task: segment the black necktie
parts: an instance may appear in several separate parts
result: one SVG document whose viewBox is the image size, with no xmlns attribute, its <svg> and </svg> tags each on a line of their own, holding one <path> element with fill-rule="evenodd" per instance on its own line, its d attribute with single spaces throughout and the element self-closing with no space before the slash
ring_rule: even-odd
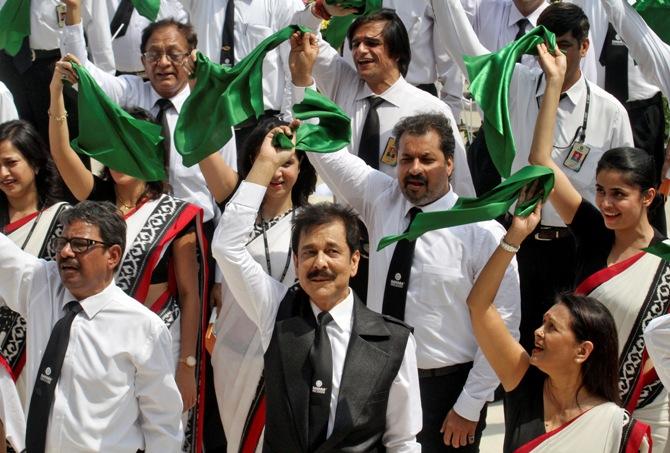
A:
<svg viewBox="0 0 670 453">
<path fill-rule="evenodd" d="M 67 304 L 65 309 L 66 313 L 55 325 L 52 331 L 42 358 L 38 371 L 30 402 L 26 427 L 26 452 L 31 453 L 40 453 L 44 452 L 50 412 L 53 401 L 55 388 L 59 378 L 64 358 L 68 347 L 71 324 L 82 308 L 78 301 L 72 301 Z"/>
<path fill-rule="evenodd" d="M 369 108 L 362 132 L 358 152 L 358 156 L 364 160 L 367 164 L 373 168 L 378 169 L 379 165 L 380 132 L 379 117 L 376 109 L 384 102 L 383 98 L 376 96 L 371 96 L 367 98 L 369 104 Z"/>
<path fill-rule="evenodd" d="M 326 440 L 331 398 L 332 374 L 332 353 L 326 327 L 333 319 L 329 312 L 320 312 L 317 318 L 318 324 L 316 328 L 314 342 L 309 353 L 309 358 L 313 371 L 310 390 L 309 409 L 309 451 L 314 451 Z"/>
<path fill-rule="evenodd" d="M 156 121 L 161 124 L 162 128 L 161 134 L 163 135 L 164 139 L 163 143 L 164 149 L 164 162 L 166 170 L 168 169 L 170 160 L 171 134 L 167 117 L 167 110 L 173 107 L 173 103 L 168 99 L 162 98 L 157 101 L 155 105 L 158 106 L 159 110 L 156 117 Z"/>
<path fill-rule="evenodd" d="M 406 301 L 406 297 L 409 284 L 416 240 L 410 241 L 404 239 L 397 242 L 389 267 L 383 301 L 382 313 L 392 316 L 400 320 L 404 320 Z M 406 228 L 405 232 L 409 231 L 409 226 L 417 214 L 421 212 L 421 208 L 413 207 L 409 210 L 410 223 Z"/>
<path fill-rule="evenodd" d="M 222 34 L 220 61 L 221 64 L 230 66 L 234 66 L 234 0 L 228 0 L 227 3 Z"/>
<path fill-rule="evenodd" d="M 121 0 L 121 1 L 110 23 L 110 29 L 111 35 L 120 38 L 126 34 L 132 14 L 134 10 L 134 7 L 130 0 Z"/>
<path fill-rule="evenodd" d="M 527 23 L 529 26 L 530 22 L 527 18 L 522 18 L 517 21 L 516 24 L 518 28 L 517 34 L 515 36 L 514 41 L 518 40 L 525 35 L 526 31 L 526 27 Z M 517 60 L 517 63 L 521 63 L 523 55 L 520 55 Z"/>
<path fill-rule="evenodd" d="M 605 90 L 617 98 L 623 104 L 627 102 L 629 94 L 628 89 L 628 49 L 617 37 L 616 31 L 610 22 L 608 29 L 602 51 L 599 60 L 600 64 L 605 67 Z"/>
</svg>

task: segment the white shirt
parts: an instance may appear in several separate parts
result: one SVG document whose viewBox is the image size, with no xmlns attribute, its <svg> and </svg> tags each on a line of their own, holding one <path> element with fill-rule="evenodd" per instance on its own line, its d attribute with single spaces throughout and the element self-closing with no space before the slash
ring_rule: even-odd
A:
<svg viewBox="0 0 670 453">
<path fill-rule="evenodd" d="M 141 60 L 141 53 L 140 48 L 142 31 L 150 24 L 149 20 L 140 14 L 134 8 L 125 35 L 115 38 L 112 42 L 113 49 L 116 66 L 116 70 L 124 72 L 139 72 L 144 70 Z M 160 7 L 156 21 L 169 18 L 173 18 L 179 22 L 185 23 L 188 22 L 188 15 L 181 5 L 175 0 L 160 0 Z M 110 24 L 122 0 L 106 0 L 108 11 Z M 111 31 L 115 35 L 117 30 Z"/>
<path fill-rule="evenodd" d="M 598 0 L 594 1 L 590 0 L 570 0 L 570 2 L 576 4 L 582 8 L 588 17 L 590 26 L 590 47 L 586 58 L 593 58 L 597 74 L 597 83 L 601 88 L 605 89 L 605 67 L 599 62 L 608 29 L 609 20 L 602 3 Z M 629 52 L 627 68 L 628 74 L 628 101 L 632 101 L 649 99 L 659 92 L 659 88 L 648 81 L 639 68 L 635 63 Z"/>
<path fill-rule="evenodd" d="M 235 0 L 234 31 L 234 54 L 236 63 L 251 52 L 266 38 L 283 28 L 291 24 L 291 18 L 295 12 L 304 9 L 304 3 L 300 0 Z M 222 32 L 228 0 L 179 0 L 187 10 L 198 35 L 198 49 L 216 63 L 220 62 Z M 263 61 L 263 87 L 265 108 L 284 112 L 289 110 L 291 106 L 289 85 L 290 75 L 288 64 L 289 43 L 282 43 L 278 48 L 268 53 Z"/>
<path fill-rule="evenodd" d="M 106 94 L 115 102 L 124 107 L 139 107 L 148 111 L 155 117 L 158 113 L 159 109 L 156 103 L 160 98 L 159 94 L 154 90 L 149 81 L 145 81 L 140 77 L 129 75 L 116 77 L 106 73 L 87 60 L 83 48 L 84 40 L 81 25 L 67 26 L 63 35 L 62 44 L 64 53 L 71 53 L 77 56 Z M 218 211 L 215 201 L 207 188 L 205 180 L 197 164 L 188 168 L 183 165 L 182 156 L 176 151 L 174 138 L 170 142 L 169 182 L 173 191 L 174 196 L 197 205 L 204 210 L 204 222 L 212 219 Z M 190 92 L 189 84 L 186 84 L 182 91 L 170 99 L 174 106 L 166 111 L 168 125 L 173 135 L 180 111 Z M 219 152 L 230 167 L 236 170 L 237 164 L 235 140 L 231 139 Z"/>
<path fill-rule="evenodd" d="M 562 167 L 570 180 L 583 197 L 593 203 L 595 199 L 595 171 L 598 161 L 604 152 L 614 147 L 627 146 L 634 146 L 630 122 L 625 108 L 611 95 L 593 83 L 588 81 L 591 95 L 585 144 L 591 148 L 580 170 L 574 171 L 566 167 Z M 527 165 L 542 94 L 544 93 L 545 81 L 541 70 L 517 64 L 510 83 L 509 104 L 510 120 L 516 147 L 516 155 L 512 165 L 513 173 Z M 554 148 L 552 156 L 557 165 L 562 166 L 570 151 L 570 147 L 562 149 L 571 143 L 578 127 L 582 124 L 586 105 L 586 81 L 584 75 L 566 92 L 567 96 L 559 104 L 554 135 Z M 489 52 L 478 41 L 469 23 L 459 0 L 446 0 L 436 8 L 436 15 L 444 14 L 452 20 L 449 28 L 441 29 L 453 55 L 481 55 Z M 549 226 L 565 226 L 560 217 L 551 204 L 545 204 L 542 210 L 542 224 Z M 456 61 L 465 72 L 464 60 L 460 58 Z"/>
<path fill-rule="evenodd" d="M 655 318 L 649 322 L 644 330 L 644 336 L 645 346 L 654 365 L 655 370 L 666 389 L 670 387 L 670 314 L 666 314 Z"/>
<path fill-rule="evenodd" d="M 662 92 L 666 97 L 670 97 L 670 46 L 663 41 L 653 32 L 639 14 L 623 0 L 599 0 L 595 3 L 601 3 L 610 21 L 621 38 L 626 44 L 629 50 L 629 55 L 638 63 L 638 67 L 645 76 L 649 82 L 659 87 Z"/>
<path fill-rule="evenodd" d="M 406 302 L 405 321 L 413 327 L 417 343 L 417 362 L 420 369 L 430 369 L 475 361 L 454 409 L 462 416 L 470 420 L 478 420 L 480 411 L 487 400 L 491 399 L 499 381 L 480 350 L 473 335 L 466 299 L 474 282 L 504 234 L 504 229 L 494 220 L 428 232 L 418 238 L 416 242 Z M 394 245 L 376 252 L 376 246 L 382 237 L 404 231 L 409 223 L 408 213 L 412 205 L 401 192 L 396 178 L 391 177 L 366 165 L 360 158 L 344 151 L 328 154 L 308 153 L 309 159 L 323 179 L 340 199 L 351 205 L 361 216 L 368 230 L 370 239 L 370 255 L 367 306 L 381 313 L 388 270 L 393 255 Z M 508 268 L 495 300 L 495 304 L 509 330 L 517 335 L 520 318 L 519 280 L 515 260 Z M 445 196 L 421 209 L 426 212 L 447 210 L 453 206 L 458 197 L 451 189 Z"/>
<path fill-rule="evenodd" d="M 182 402 L 174 377 L 174 361 L 171 355 L 171 338 L 163 321 L 140 303 L 129 297 L 112 282 L 100 293 L 79 301 L 84 311 L 73 320 L 67 350 L 54 396 L 46 442 L 46 452 L 88 452 L 95 451 L 133 453 L 138 449 L 156 453 L 174 452 L 180 449 L 183 435 L 181 425 Z M 52 330 L 57 321 L 64 316 L 66 303 L 77 299 L 62 285 L 56 262 L 47 262 L 22 251 L 7 237 L 0 233 L 0 277 L 4 283 L 0 287 L 0 296 L 10 308 L 20 313 L 26 319 L 28 336 L 26 370 L 27 394 L 31 395 L 38 370 Z"/>
<path fill-rule="evenodd" d="M 12 94 L 2 82 L 0 82 L 0 124 L 11 120 L 19 119 L 18 114 L 14 103 Z"/>
<path fill-rule="evenodd" d="M 381 161 L 384 151 L 392 139 L 392 129 L 402 118 L 420 113 L 440 113 L 446 116 L 450 123 L 456 144 L 454 155 L 455 171 L 453 177 L 453 184 L 462 194 L 474 196 L 474 190 L 469 170 L 463 141 L 450 108 L 437 98 L 413 86 L 401 76 L 396 82 L 379 96 L 386 100 L 377 109 L 379 117 L 380 131 L 379 169 L 391 176 L 395 176 L 396 170 L 395 165 L 388 165 Z M 319 53 L 313 69 L 314 79 L 319 90 L 340 106 L 351 117 L 352 143 L 345 149 L 357 155 L 362 132 L 369 108 L 368 97 L 374 94 L 367 84 L 359 77 L 357 72 L 324 40 L 319 38 Z M 318 21 L 309 10 L 296 14 L 297 21 L 314 29 Z M 300 103 L 305 92 L 299 87 L 293 86 L 293 100 Z"/>
<path fill-rule="evenodd" d="M 102 69 L 113 74 L 115 68 L 114 55 L 112 50 L 111 35 L 109 28 L 110 19 L 105 6 L 105 0 L 82 0 L 81 5 L 82 22 L 87 35 L 91 59 Z M 30 49 L 48 50 L 57 49 L 63 27 L 58 25 L 56 10 L 57 5 L 64 4 L 58 0 L 34 0 L 29 3 L 31 7 L 30 22 Z M 0 9 L 4 6 L 7 0 L 0 0 Z"/>
<path fill-rule="evenodd" d="M 289 287 L 268 275 L 246 250 L 245 244 L 265 194 L 266 187 L 244 181 L 226 207 L 214 235 L 212 250 L 231 292 L 252 321 L 259 327 L 263 349 L 267 350 L 271 340 L 278 308 Z M 402 364 L 391 386 L 386 415 L 386 431 L 381 439 L 388 452 L 417 452 L 421 449 L 415 437 L 421 428 L 422 420 L 414 339 L 410 334 L 406 347 Z M 343 368 L 352 326 L 353 297 L 350 290 L 349 296 L 331 311 L 335 322 L 327 326 L 333 358 L 333 379 L 328 430 L 328 435 L 332 432 Z"/>
</svg>

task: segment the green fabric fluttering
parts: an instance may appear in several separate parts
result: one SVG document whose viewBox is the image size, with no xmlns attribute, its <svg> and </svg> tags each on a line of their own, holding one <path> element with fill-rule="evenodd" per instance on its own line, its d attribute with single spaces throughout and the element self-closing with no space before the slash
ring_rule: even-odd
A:
<svg viewBox="0 0 670 453">
<path fill-rule="evenodd" d="M 305 92 L 304 100 L 300 103 L 293 106 L 294 118 L 301 120 L 319 118 L 319 124 L 301 123 L 296 132 L 296 141 L 295 148 L 305 152 L 329 153 L 337 151 L 347 146 L 351 140 L 351 127 L 350 118 L 331 100 L 313 90 L 308 88 Z M 285 149 L 292 149 L 294 146 L 291 140 L 284 134 L 276 134 L 273 139 L 273 146 Z"/>
<path fill-rule="evenodd" d="M 146 18 L 151 22 L 155 22 L 159 12 L 160 6 L 160 0 L 131 0 L 131 2 L 140 15 L 144 16 Z"/>
<path fill-rule="evenodd" d="M 670 45 L 670 0 L 639 0 L 635 3 L 634 7 L 653 31 L 666 43 Z"/>
<path fill-rule="evenodd" d="M 30 36 L 30 0 L 7 0 L 0 12 L 0 49 L 4 49 L 9 55 L 14 56 L 19 52 L 24 38 Z"/>
<path fill-rule="evenodd" d="M 182 107 L 174 133 L 175 147 L 182 157 L 184 165 L 189 167 L 221 148 L 232 136 L 231 127 L 241 123 L 251 117 L 257 118 L 264 112 L 262 63 L 266 54 L 288 39 L 295 31 L 310 32 L 306 27 L 291 25 L 266 38 L 248 55 L 231 68 L 214 63 L 202 54 L 198 52 L 195 73 L 196 85 Z"/>
<path fill-rule="evenodd" d="M 161 181 L 166 179 L 164 167 L 163 149 L 160 125 L 134 118 L 115 103 L 104 93 L 86 69 L 72 62 L 78 76 L 78 116 L 79 136 L 70 143 L 77 152 L 94 158 L 111 169 L 145 181 Z"/>
<path fill-rule="evenodd" d="M 670 244 L 667 239 L 666 241 L 660 242 L 656 244 L 642 249 L 642 251 L 655 255 L 659 257 L 664 260 L 670 261 Z"/>
<path fill-rule="evenodd" d="M 517 61 L 524 54 L 536 54 L 536 45 L 546 42 L 550 51 L 554 50 L 556 46 L 556 36 L 541 25 L 529 32 L 520 39 L 509 44 L 497 52 L 480 56 L 463 56 L 470 81 L 470 91 L 484 113 L 484 124 L 485 140 L 493 162 L 500 175 L 505 178 L 509 177 L 516 150 L 514 138 L 510 124 L 509 105 L 509 90 L 513 72 Z M 534 127 L 531 123 L 526 127 Z"/>
<path fill-rule="evenodd" d="M 470 198 L 460 197 L 451 209 L 444 211 L 419 213 L 412 222 L 407 233 L 383 237 L 380 241 L 377 248 L 378 251 L 393 243 L 403 239 L 414 240 L 426 232 L 449 227 L 494 219 L 506 213 L 519 196 L 522 189 L 537 180 L 540 188 L 535 196 L 517 204 L 515 208 L 515 215 L 526 216 L 533 212 L 538 202 L 546 200 L 554 185 L 554 175 L 552 170 L 543 166 L 526 166 L 508 178 L 490 191 L 477 198 Z"/>
<path fill-rule="evenodd" d="M 328 5 L 337 5 L 344 8 L 355 8 L 362 13 L 358 14 L 351 14 L 346 16 L 332 17 L 329 21 L 327 28 L 323 32 L 323 37 L 333 48 L 338 49 L 344 43 L 349 27 L 358 16 L 370 14 L 379 11 L 382 7 L 382 0 L 346 0 L 342 1 L 334 0 L 325 0 Z"/>
</svg>

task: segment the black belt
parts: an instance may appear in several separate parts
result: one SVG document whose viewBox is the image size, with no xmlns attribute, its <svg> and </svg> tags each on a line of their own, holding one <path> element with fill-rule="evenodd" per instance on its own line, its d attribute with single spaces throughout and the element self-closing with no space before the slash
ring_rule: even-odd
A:
<svg viewBox="0 0 670 453">
<path fill-rule="evenodd" d="M 550 241 L 565 238 L 570 236 L 571 234 L 567 227 L 560 227 L 544 226 L 540 225 L 531 236 L 534 239 L 540 241 Z"/>
<path fill-rule="evenodd" d="M 449 375 L 468 370 L 473 367 L 473 362 L 466 362 L 468 363 L 457 364 L 443 367 L 439 368 L 429 369 L 419 369 L 418 372 L 419 378 L 440 377 Z"/>
<path fill-rule="evenodd" d="M 43 50 L 41 49 L 31 49 L 31 60 L 33 61 L 45 59 L 60 59 L 61 55 L 60 49 Z"/>
<path fill-rule="evenodd" d="M 243 122 L 235 126 L 233 129 L 238 130 L 250 127 L 254 127 L 261 119 L 276 116 L 280 113 L 278 110 L 274 110 L 268 109 L 270 110 L 265 110 L 263 114 L 259 118 L 255 118 L 254 115 Z"/>
</svg>

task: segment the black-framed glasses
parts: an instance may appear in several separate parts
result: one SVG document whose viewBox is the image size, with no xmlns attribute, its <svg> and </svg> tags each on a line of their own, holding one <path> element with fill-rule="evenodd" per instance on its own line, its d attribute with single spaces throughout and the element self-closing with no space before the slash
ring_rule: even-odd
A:
<svg viewBox="0 0 670 453">
<path fill-rule="evenodd" d="M 111 245 L 105 242 L 86 238 L 74 237 L 70 238 L 62 237 L 54 237 L 52 240 L 52 246 L 56 253 L 62 252 L 61 251 L 68 243 L 73 253 L 78 254 L 86 252 L 98 244 L 107 247 Z"/>
<path fill-rule="evenodd" d="M 151 50 L 142 54 L 146 60 L 152 63 L 158 62 L 165 55 L 170 62 L 174 64 L 179 64 L 183 62 L 184 58 L 191 54 L 188 52 L 183 53 L 177 52 L 171 52 L 155 51 Z"/>
</svg>

